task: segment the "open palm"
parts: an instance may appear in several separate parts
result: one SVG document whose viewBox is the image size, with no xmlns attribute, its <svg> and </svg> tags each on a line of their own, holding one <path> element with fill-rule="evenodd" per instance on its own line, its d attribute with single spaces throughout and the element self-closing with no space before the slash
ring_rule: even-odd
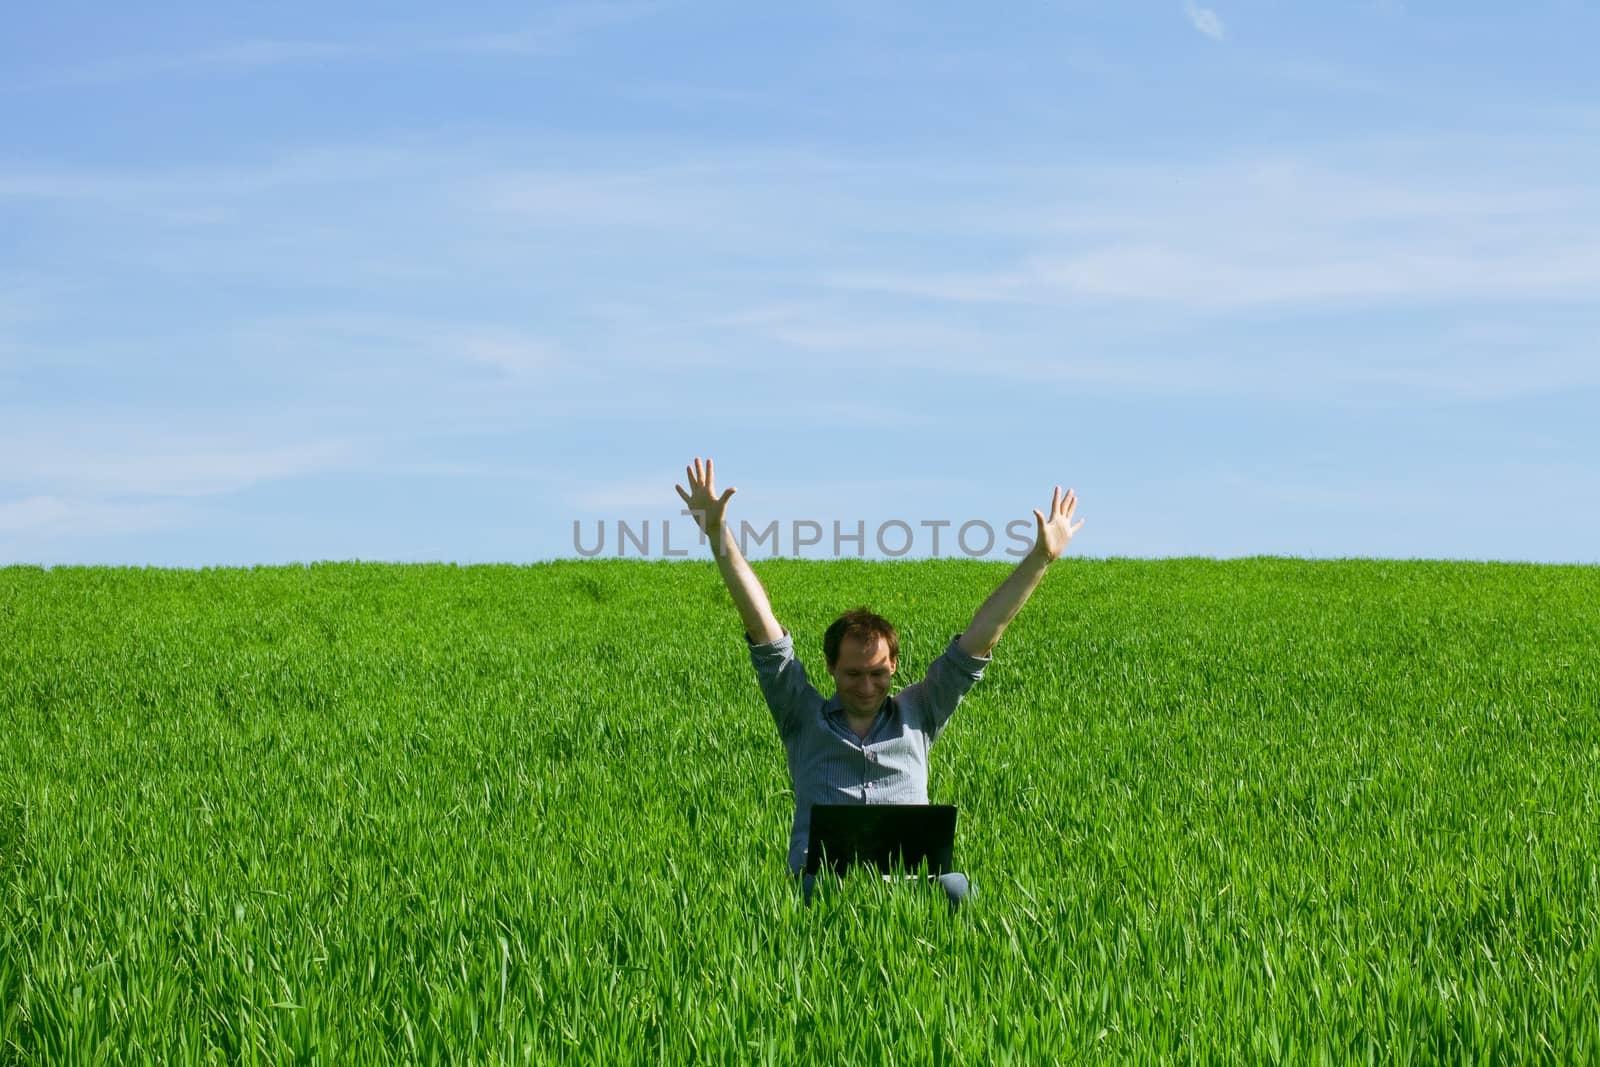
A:
<svg viewBox="0 0 1600 1067">
<path fill-rule="evenodd" d="M 1082 519 L 1073 524 L 1072 519 L 1077 503 L 1074 490 L 1069 489 L 1063 497 L 1061 488 L 1056 486 L 1048 517 L 1037 509 L 1033 511 L 1037 524 L 1035 551 L 1052 561 L 1059 557 L 1083 524 Z"/>
<path fill-rule="evenodd" d="M 721 528 L 727 502 L 737 489 L 730 487 L 719 497 L 715 493 L 713 465 L 711 458 L 706 458 L 702 467 L 702 460 L 696 457 L 692 467 L 686 467 L 689 484 L 688 492 L 681 486 L 675 485 L 676 490 L 704 532 L 708 534 Z"/>
</svg>

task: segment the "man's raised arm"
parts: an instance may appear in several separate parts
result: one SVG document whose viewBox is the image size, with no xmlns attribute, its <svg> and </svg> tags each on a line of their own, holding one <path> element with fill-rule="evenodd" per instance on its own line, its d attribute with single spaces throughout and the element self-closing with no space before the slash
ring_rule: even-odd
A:
<svg viewBox="0 0 1600 1067">
<path fill-rule="evenodd" d="M 1058 485 L 1054 492 L 1048 520 L 1038 509 L 1033 510 L 1037 524 L 1036 545 L 1006 579 L 982 604 L 957 643 L 962 651 L 979 658 L 988 656 L 1003 632 L 1037 587 L 1050 563 L 1059 556 L 1084 522 L 1071 523 L 1076 504 L 1075 493 L 1069 489 L 1064 497 Z"/>
<path fill-rule="evenodd" d="M 724 522 L 725 505 L 737 489 L 730 487 L 718 498 L 713 487 L 713 467 L 711 459 L 696 458 L 692 467 L 686 468 L 690 488 L 687 493 L 681 485 L 675 488 L 709 541 L 725 584 L 734 601 L 750 639 L 758 645 L 778 640 L 783 632 L 773 613 L 765 590 L 738 548 L 734 535 Z"/>
</svg>

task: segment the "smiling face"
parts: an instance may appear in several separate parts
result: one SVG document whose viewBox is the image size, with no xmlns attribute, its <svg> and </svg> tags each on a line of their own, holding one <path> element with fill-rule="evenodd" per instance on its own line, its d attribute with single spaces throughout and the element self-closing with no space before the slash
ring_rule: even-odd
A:
<svg viewBox="0 0 1600 1067">
<path fill-rule="evenodd" d="M 870 718 L 876 714 L 888 694 L 890 682 L 896 667 L 887 643 L 874 635 L 867 642 L 850 635 L 840 643 L 837 661 L 828 665 L 845 711 L 852 718 Z"/>
</svg>

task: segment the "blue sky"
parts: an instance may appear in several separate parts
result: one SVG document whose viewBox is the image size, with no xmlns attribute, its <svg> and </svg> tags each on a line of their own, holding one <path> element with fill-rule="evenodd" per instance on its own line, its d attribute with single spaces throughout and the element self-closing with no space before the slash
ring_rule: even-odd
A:
<svg viewBox="0 0 1600 1067">
<path fill-rule="evenodd" d="M 918 533 L 910 555 L 931 555 L 930 523 L 1025 519 L 1058 482 L 1077 488 L 1086 525 L 1071 551 L 1091 556 L 1282 554 L 1600 562 L 1600 84 L 1584 60 L 1600 31 L 1600 9 L 1581 2 L 1101 2 L 1008 4 L 819 3 L 35 5 L 10 13 L 0 59 L 0 562 L 216 565 L 340 559 L 522 561 L 568 556 L 599 527 L 673 523 L 674 549 L 691 540 L 672 487 L 694 455 L 714 455 L 737 517 L 781 525 L 785 555 L 797 520 L 873 530 L 896 518 Z"/>
</svg>

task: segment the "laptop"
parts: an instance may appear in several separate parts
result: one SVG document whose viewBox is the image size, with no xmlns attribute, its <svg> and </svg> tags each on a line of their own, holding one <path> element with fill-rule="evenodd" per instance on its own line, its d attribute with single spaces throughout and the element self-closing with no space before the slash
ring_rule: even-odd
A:
<svg viewBox="0 0 1600 1067">
<path fill-rule="evenodd" d="M 941 874 L 950 872 L 957 810 L 954 805 L 851 805 L 815 804 L 811 810 L 809 837 L 804 872 L 813 876 L 825 866 L 842 875 L 852 864 L 869 863 L 885 874 L 895 870 L 916 870 L 925 860 L 931 874 Z"/>
</svg>

